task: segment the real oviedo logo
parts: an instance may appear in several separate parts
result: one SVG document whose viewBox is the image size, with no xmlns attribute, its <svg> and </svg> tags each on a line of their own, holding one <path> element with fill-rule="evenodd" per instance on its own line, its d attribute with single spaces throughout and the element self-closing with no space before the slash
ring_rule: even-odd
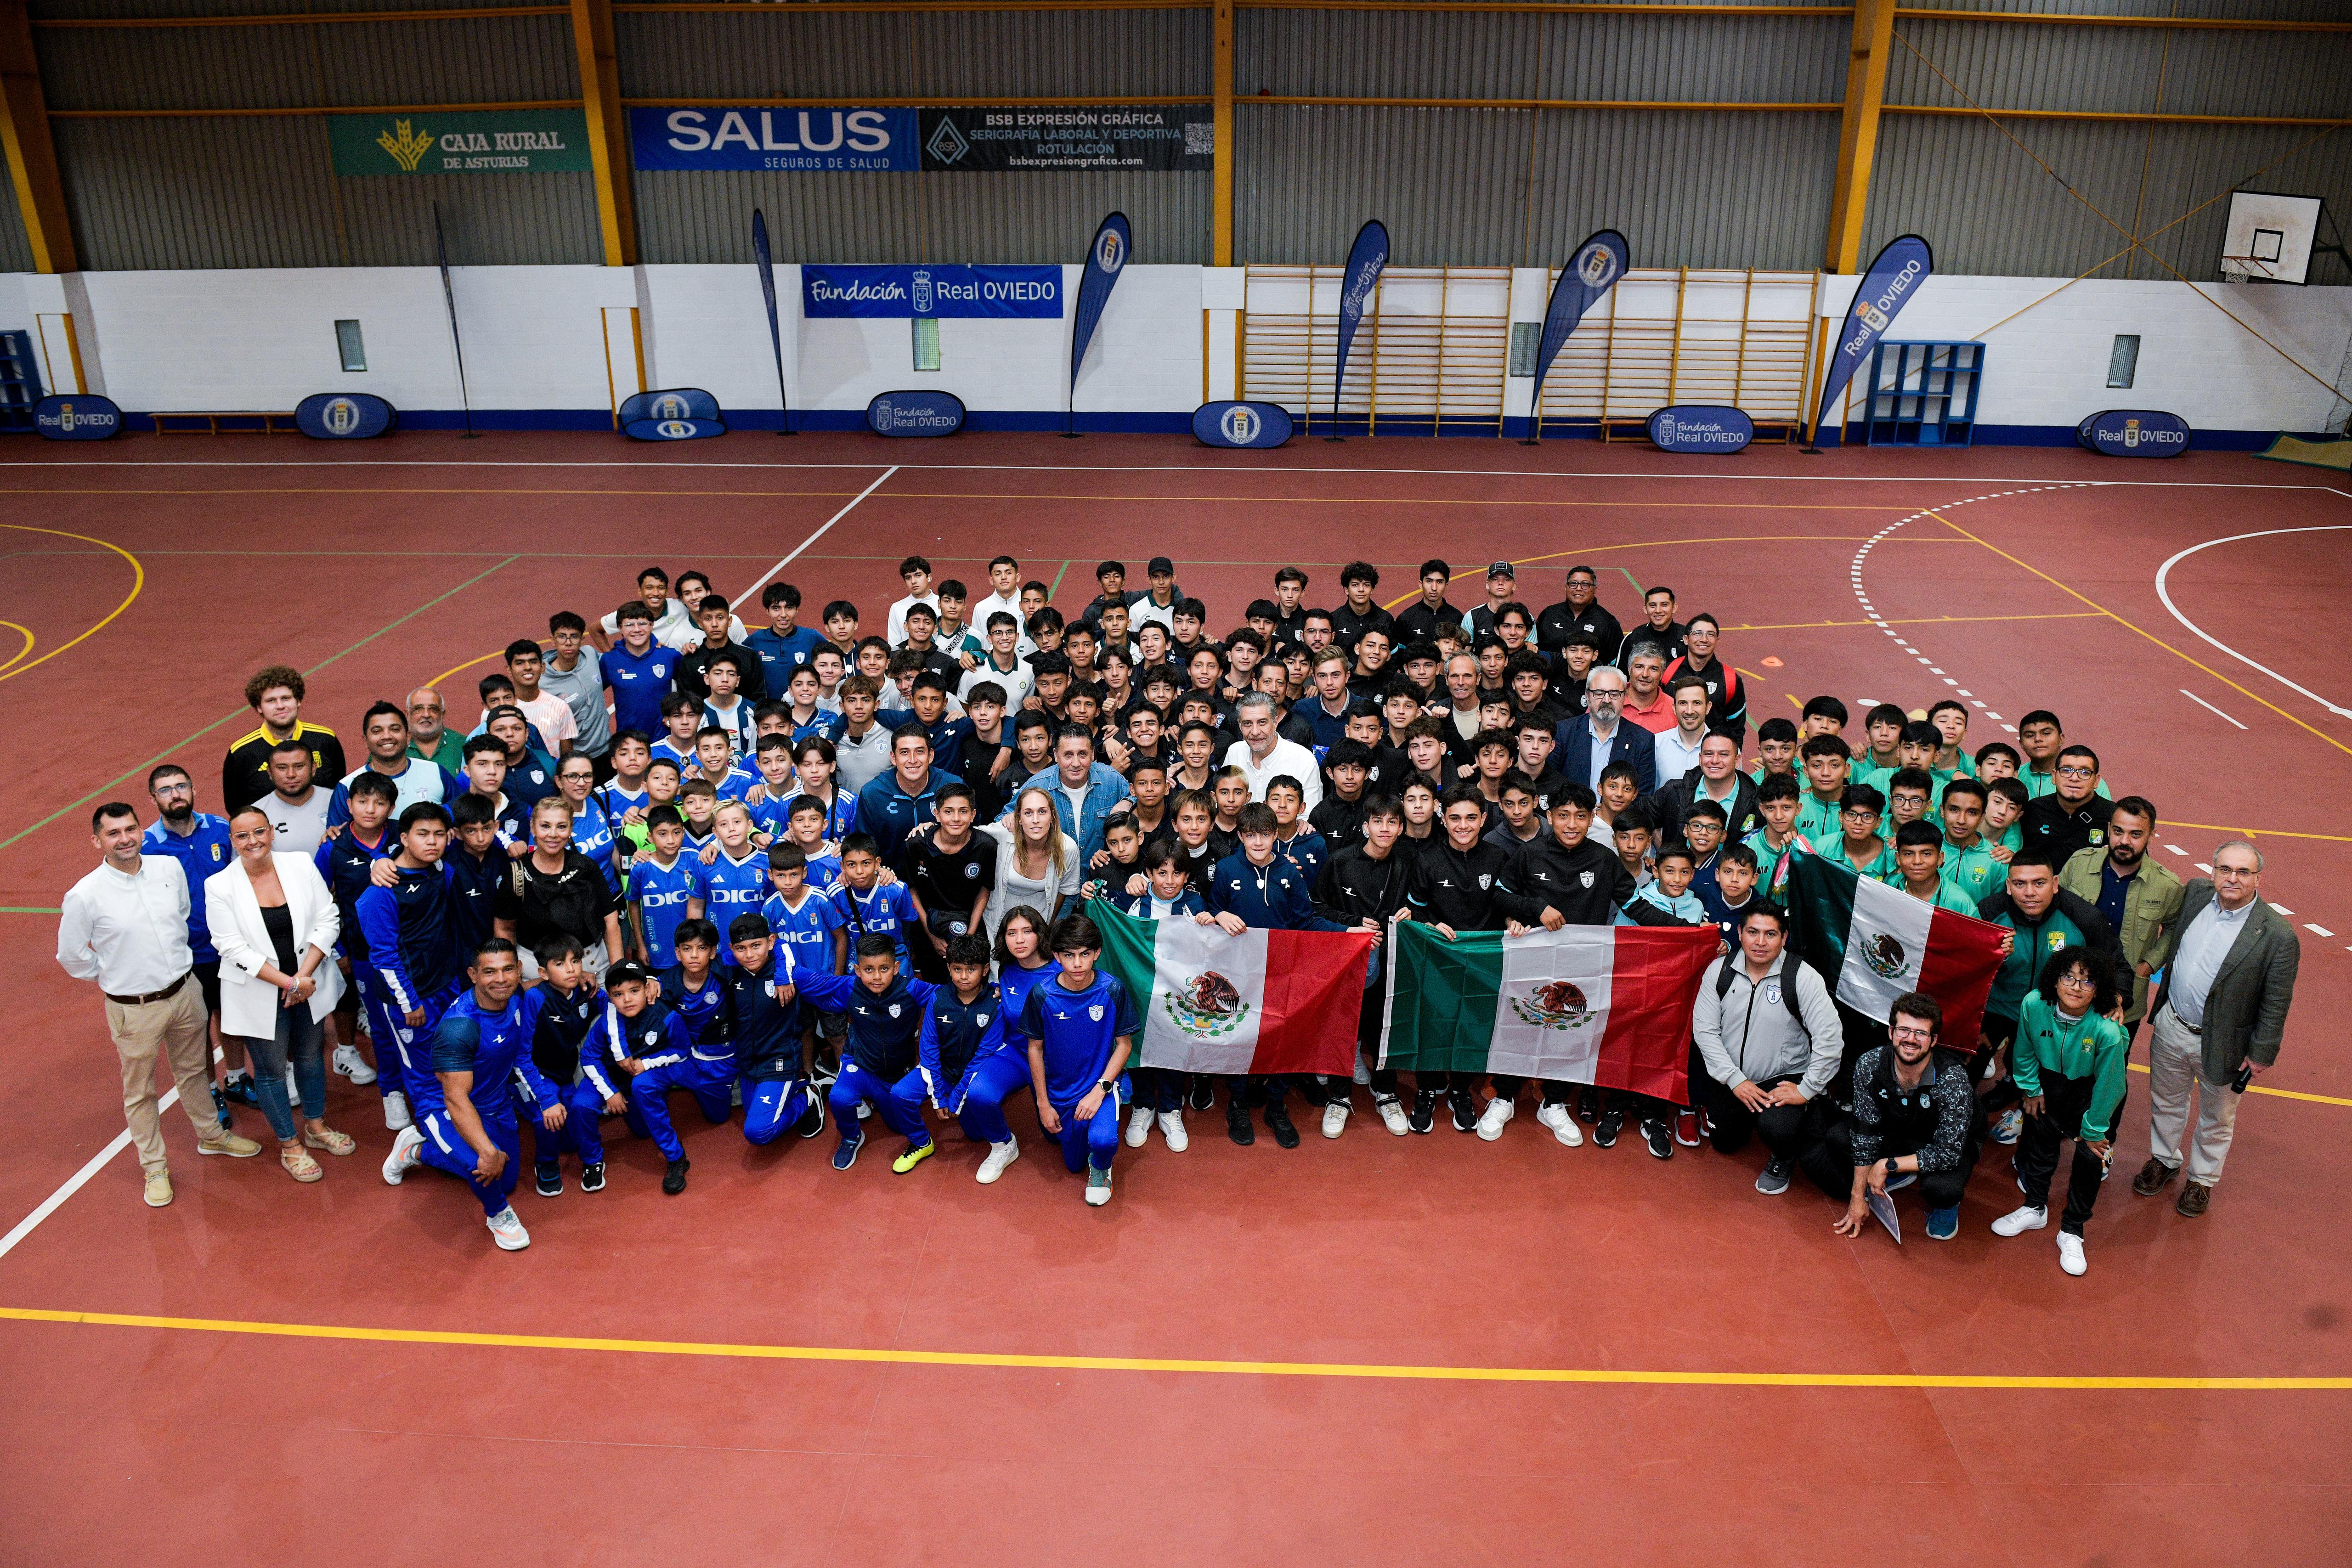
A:
<svg viewBox="0 0 2352 1568">
<path fill-rule="evenodd" d="M 1288 412 L 1277 404 L 1262 402 L 1219 402 L 1202 404 L 1192 416 L 1192 429 L 1196 439 L 1210 446 L 1265 448 L 1283 445 L 1293 434 L 1293 421 Z"/>
<path fill-rule="evenodd" d="M 1748 415 L 1736 407 L 1712 405 L 1681 405 L 1657 410 L 1647 422 L 1650 437 L 1661 450 L 1677 453 L 1729 454 L 1742 450 L 1753 440 L 1754 425 Z"/>
<path fill-rule="evenodd" d="M 93 393 L 54 395 L 41 400 L 33 409 L 35 428 L 44 438 L 54 440 L 103 440 L 117 434 L 121 427 L 121 410 L 110 400 Z"/>
<path fill-rule="evenodd" d="M 955 434 L 965 423 L 966 410 L 961 401 L 950 393 L 932 391 L 891 392 L 874 398 L 867 411 L 867 423 L 874 434 L 890 437 L 936 437 Z"/>
<path fill-rule="evenodd" d="M 1116 229 L 1106 228 L 1099 236 L 1095 254 L 1096 264 L 1104 273 L 1117 273 L 1125 262 L 1125 249 L 1121 237 Z"/>
<path fill-rule="evenodd" d="M 2167 412 L 2145 410 L 2108 410 L 2089 416 L 2077 426 L 2077 443 L 2089 451 L 2117 457 L 2171 457 L 2184 455 L 2190 446 L 2192 431 L 2179 416 Z"/>
</svg>

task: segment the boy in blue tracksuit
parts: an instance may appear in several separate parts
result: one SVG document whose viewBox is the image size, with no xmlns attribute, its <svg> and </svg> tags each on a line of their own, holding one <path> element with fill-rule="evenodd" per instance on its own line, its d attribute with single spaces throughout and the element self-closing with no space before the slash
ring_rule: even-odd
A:
<svg viewBox="0 0 2352 1568">
<path fill-rule="evenodd" d="M 1030 990 L 1013 1030 L 1026 1040 L 1041 1127 L 1059 1138 L 1067 1169 L 1087 1169 L 1085 1198 L 1089 1207 L 1106 1205 L 1111 1197 L 1112 1166 L 1119 1142 L 1118 1080 L 1131 1055 L 1135 1037 L 1141 1032 L 1141 1014 L 1134 996 L 1116 977 L 1094 968 L 1103 943 L 1097 927 L 1083 915 L 1057 921 L 1049 942 L 1062 972 Z M 1265 810 L 1262 803 L 1245 810 Z"/>
<path fill-rule="evenodd" d="M 604 1155 L 599 1118 L 621 1114 L 635 1136 L 650 1137 L 649 1127 L 630 1095 L 635 1074 L 649 1063 L 687 1059 L 694 1047 L 692 1028 L 670 1008 L 655 998 L 651 976 L 643 964 L 627 959 L 607 969 L 601 1008 L 581 1049 L 581 1077 L 570 1097 L 575 1133 L 584 1167 L 583 1186 L 603 1186 Z"/>
<path fill-rule="evenodd" d="M 727 993 L 719 966 L 719 928 L 709 919 L 693 919 L 680 923 L 673 936 L 674 964 L 652 971 L 656 995 L 686 1021 L 697 1044 L 715 1047 L 730 1039 L 726 1011 Z"/>
<path fill-rule="evenodd" d="M 1312 882 L 1295 863 L 1274 851 L 1278 824 L 1275 812 L 1263 802 L 1250 802 L 1237 814 L 1235 831 L 1243 849 L 1218 862 L 1205 896 L 1209 912 L 1195 917 L 1237 935 L 1246 928 L 1342 932 L 1347 929 L 1318 914 L 1312 903 Z M 1283 1104 L 1288 1083 L 1285 1074 L 1228 1076 L 1228 1134 L 1240 1145 L 1255 1142 L 1248 1113 L 1248 1102 L 1263 1093 L 1266 1123 L 1281 1148 L 1296 1148 L 1300 1138 Z"/>
<path fill-rule="evenodd" d="M 990 1145 L 976 1179 L 992 1184 L 1018 1155 L 1019 1145 L 1005 1121 L 1002 1103 L 1029 1082 L 1026 1053 L 1008 1039 L 1004 998 L 990 977 L 991 954 L 985 938 L 968 933 L 950 938 L 944 960 L 950 984 L 938 988 L 925 1011 L 919 1040 L 920 1070 L 934 1103 L 957 1118 L 966 1138 Z"/>
<path fill-rule="evenodd" d="M 539 1018 L 531 1046 L 531 1059 L 570 1108 L 572 1103 L 572 1091 L 579 1078 L 581 1051 L 603 1003 L 595 986 L 585 975 L 583 949 L 575 938 L 560 935 L 535 950 L 541 971 Z M 562 1129 L 551 1131 L 526 1113 L 523 1119 L 533 1130 L 535 1188 L 541 1197 L 558 1197 L 562 1191 L 559 1155 L 581 1151 L 576 1113 L 572 1113 Z M 600 1191 L 604 1180 L 600 1163 L 593 1179 L 583 1168 L 583 1190 Z M 593 1108 L 587 1113 L 592 1125 L 596 1113 Z"/>
<path fill-rule="evenodd" d="M 373 864 L 398 852 L 399 840 L 388 819 L 398 794 L 391 779 L 364 769 L 347 787 L 350 814 L 341 833 L 321 841 L 313 862 L 336 901 L 341 917 L 338 951 L 350 964 L 357 1002 L 373 1030 L 376 1014 L 366 1010 L 375 990 L 357 909 L 358 899 L 373 883 Z M 382 1059 L 374 1081 L 383 1098 L 404 1092 L 395 1053 L 388 1041 L 376 1045 Z"/>
<path fill-rule="evenodd" d="M 1209 913 L 1205 902 L 1191 883 L 1190 870 L 1181 846 L 1170 840 L 1155 840 L 1144 849 L 1140 862 L 1149 885 L 1143 893 L 1132 896 L 1114 895 L 1108 901 L 1122 913 L 1139 919 L 1191 919 Z M 1132 1098 L 1126 1139 L 1129 1146 L 1141 1147 L 1156 1118 L 1171 1152 L 1182 1152 L 1190 1141 L 1181 1116 L 1190 1074 L 1181 1071 L 1138 1066 L 1129 1068 Z"/>
<path fill-rule="evenodd" d="M 731 1113 L 737 1080 L 737 1059 L 730 1034 L 725 982 L 716 967 L 718 932 L 708 920 L 682 922 L 674 938 L 681 963 L 655 976 L 650 987 L 689 1038 L 683 1057 L 667 1049 L 658 1059 L 646 1059 L 630 1084 L 629 1100 L 667 1161 L 663 1192 L 673 1197 L 684 1190 L 688 1162 L 670 1119 L 667 1095 L 678 1088 L 690 1092 L 708 1124 L 723 1124 Z"/>
<path fill-rule="evenodd" d="M 519 993 L 521 964 L 513 943 L 493 937 L 473 954 L 470 988 L 451 1001 L 437 1020 L 430 1040 L 431 1082 L 415 1106 L 417 1124 L 400 1132 L 383 1170 L 386 1182 L 399 1186 L 407 1171 L 423 1163 L 466 1180 L 481 1204 L 495 1243 L 503 1250 L 520 1250 L 530 1239 L 509 1201 L 520 1170 L 518 1113 L 528 1113 L 551 1132 L 562 1129 L 568 1118 L 562 1097 L 540 1071 L 530 1051 L 542 1000 L 535 990 Z M 409 814 L 441 808 L 418 805 Z"/>
<path fill-rule="evenodd" d="M 722 972 L 728 1022 L 736 1055 L 745 1115 L 744 1137 L 756 1146 L 774 1143 L 789 1129 L 804 1138 L 815 1136 L 824 1127 L 823 1103 L 810 1085 L 810 1044 L 799 1000 L 778 994 L 792 985 L 789 955 L 782 955 L 763 916 L 738 915 L 728 933 L 734 962 Z"/>
<path fill-rule="evenodd" d="M 924 1015 L 939 988 L 902 974 L 897 940 L 889 935 L 869 931 L 854 944 L 853 974 L 838 976 L 795 969 L 791 976 L 800 998 L 824 1011 L 846 1014 L 846 1038 L 839 1071 L 827 1097 L 842 1138 L 833 1161 L 835 1169 L 845 1171 L 853 1165 L 865 1139 L 857 1107 L 870 1103 L 889 1128 L 908 1139 L 908 1148 L 894 1161 L 894 1171 L 904 1175 L 930 1155 L 936 1146 L 920 1113 L 926 1091 L 919 1067 L 919 1036 Z"/>
<path fill-rule="evenodd" d="M 499 821 L 491 802 L 479 795 L 467 794 L 451 810 L 452 835 L 441 861 L 450 884 L 450 926 L 455 951 L 463 956 L 494 934 L 494 904 L 501 884 L 508 880 L 512 859 L 499 839 Z"/>
<path fill-rule="evenodd" d="M 398 1062 L 399 1090 L 385 1097 L 387 1124 L 411 1125 L 418 1104 L 438 1097 L 429 1060 L 434 1025 L 460 986 L 453 929 L 450 890 L 442 860 L 449 836 L 450 813 L 439 805 L 422 803 L 408 808 L 400 818 L 399 846 L 391 860 L 397 879 L 391 886 L 370 885 L 355 904 L 372 982 L 368 993 L 370 1031 L 381 1054 L 388 1044 Z"/>
</svg>

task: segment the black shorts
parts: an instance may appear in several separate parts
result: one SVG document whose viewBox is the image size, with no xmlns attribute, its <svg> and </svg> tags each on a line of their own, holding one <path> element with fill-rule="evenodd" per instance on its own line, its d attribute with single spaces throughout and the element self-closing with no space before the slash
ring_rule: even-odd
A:
<svg viewBox="0 0 2352 1568">
<path fill-rule="evenodd" d="M 220 1014 L 222 997 L 219 960 L 215 960 L 194 964 L 193 968 L 204 998 L 208 1015 L 216 1017 Z"/>
</svg>

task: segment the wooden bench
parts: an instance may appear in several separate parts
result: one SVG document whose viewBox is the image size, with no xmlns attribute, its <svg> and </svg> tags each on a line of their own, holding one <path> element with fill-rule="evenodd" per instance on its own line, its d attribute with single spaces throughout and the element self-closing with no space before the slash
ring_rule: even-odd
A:
<svg viewBox="0 0 2352 1568">
<path fill-rule="evenodd" d="M 155 434 L 299 434 L 294 411 L 226 411 L 222 412 L 158 412 L 151 414 Z"/>
</svg>

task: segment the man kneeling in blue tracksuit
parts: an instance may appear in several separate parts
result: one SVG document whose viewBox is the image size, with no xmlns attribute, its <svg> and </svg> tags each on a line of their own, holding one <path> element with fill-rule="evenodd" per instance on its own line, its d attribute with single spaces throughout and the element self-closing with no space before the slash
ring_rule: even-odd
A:
<svg viewBox="0 0 2352 1568">
<path fill-rule="evenodd" d="M 854 975 L 836 976 L 793 970 L 799 996 L 822 1011 L 846 1015 L 847 1038 L 838 1075 L 826 1098 L 842 1136 L 832 1163 L 837 1171 L 852 1166 L 865 1139 L 856 1113 L 860 1103 L 871 1103 L 888 1127 L 908 1139 L 908 1147 L 894 1162 L 894 1172 L 907 1174 L 934 1152 L 935 1145 L 921 1114 L 926 1088 L 919 1066 L 919 1039 L 922 1021 L 938 988 L 901 975 L 896 938 L 876 932 L 858 938 L 854 948 Z"/>
<path fill-rule="evenodd" d="M 734 917 L 728 931 L 735 964 L 722 972 L 730 1029 L 736 1053 L 745 1113 L 744 1137 L 754 1145 L 771 1145 L 790 1129 L 804 1138 L 817 1135 L 824 1124 L 823 1102 L 811 1088 L 808 1025 L 776 952 L 774 936 L 763 915 L 747 914 Z"/>
<path fill-rule="evenodd" d="M 1098 1207 L 1108 1202 L 1111 1193 L 1111 1167 L 1120 1139 L 1118 1082 L 1143 1026 L 1136 999 L 1117 977 L 1094 969 L 1103 944 L 1097 926 L 1085 915 L 1072 915 L 1056 922 L 1048 943 L 1062 972 L 1031 990 L 1012 1031 L 1026 1040 L 1041 1128 L 1060 1139 L 1066 1166 L 1073 1173 L 1087 1167 L 1086 1203 Z"/>
<path fill-rule="evenodd" d="M 562 1099 L 534 1063 L 530 1050 L 542 1001 L 534 991 L 518 996 L 520 979 L 519 951 L 511 941 L 491 937 L 475 950 L 470 969 L 471 988 L 452 1000 L 437 1022 L 430 1045 L 431 1073 L 417 1082 L 415 1124 L 399 1132 L 383 1171 L 387 1183 L 399 1186 L 407 1171 L 423 1163 L 466 1180 L 481 1204 L 495 1243 L 502 1250 L 520 1250 L 530 1239 L 509 1201 L 520 1170 L 516 1090 L 551 1132 L 562 1129 L 567 1118 Z"/>
</svg>

